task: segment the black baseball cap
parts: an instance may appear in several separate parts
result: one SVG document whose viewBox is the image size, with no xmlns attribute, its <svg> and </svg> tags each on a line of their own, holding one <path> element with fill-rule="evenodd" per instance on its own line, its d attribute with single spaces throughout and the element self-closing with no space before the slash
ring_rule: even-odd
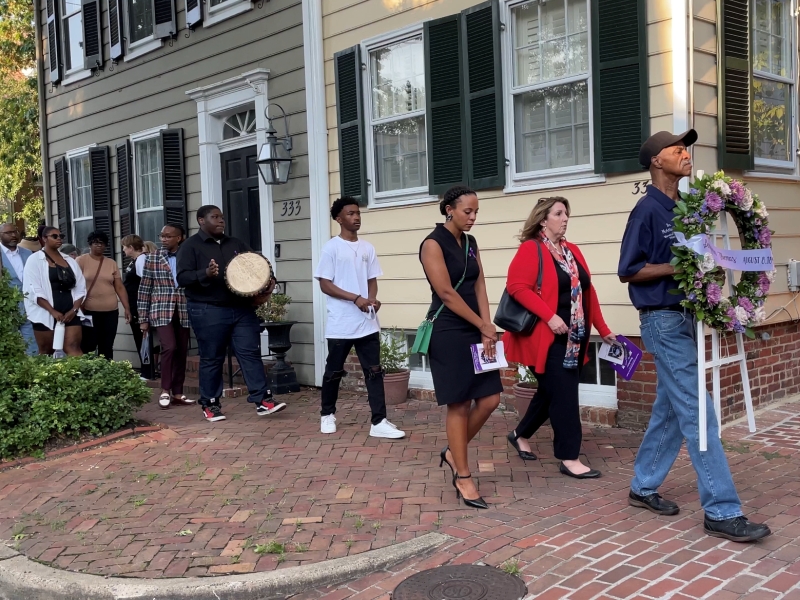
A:
<svg viewBox="0 0 800 600">
<path fill-rule="evenodd" d="M 639 155 L 640 164 L 646 169 L 650 168 L 652 157 L 656 156 L 664 149 L 681 142 L 686 146 L 690 146 L 696 142 L 698 138 L 698 134 L 693 128 L 683 133 L 676 134 L 666 131 L 661 131 L 654 134 L 647 139 L 641 147 Z"/>
</svg>

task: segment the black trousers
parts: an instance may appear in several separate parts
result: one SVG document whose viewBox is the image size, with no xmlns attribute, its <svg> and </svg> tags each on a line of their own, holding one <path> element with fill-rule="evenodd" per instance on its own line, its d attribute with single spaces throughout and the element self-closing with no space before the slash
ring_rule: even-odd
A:
<svg viewBox="0 0 800 600">
<path fill-rule="evenodd" d="M 365 376 L 365 382 L 368 393 L 368 399 L 372 414 L 371 424 L 376 425 L 386 418 L 386 409 L 383 376 L 383 372 L 380 366 L 380 333 L 375 333 L 363 338 L 355 339 L 328 339 L 328 354 L 321 392 L 321 416 L 331 415 L 335 413 L 341 379 L 345 376 L 344 365 L 351 350 L 354 346 Z"/>
<path fill-rule="evenodd" d="M 141 350 L 143 337 L 138 316 L 138 313 L 132 310 L 132 318 L 130 324 L 131 331 L 133 336 L 137 352 L 141 357 Z M 152 364 L 142 364 L 140 371 L 141 376 L 147 379 L 152 379 Z"/>
<path fill-rule="evenodd" d="M 582 439 L 582 429 L 580 419 L 579 396 L 579 369 L 564 369 L 563 362 L 567 346 L 552 344 L 549 350 L 546 361 L 545 373 L 535 373 L 538 383 L 537 392 L 531 401 L 525 414 L 515 429 L 517 436 L 527 439 L 533 435 L 549 417 L 554 434 L 554 456 L 560 460 L 575 460 L 579 457 Z M 583 364 L 581 355 L 579 365 Z"/>
<path fill-rule="evenodd" d="M 119 317 L 119 310 L 107 311 L 91 311 L 84 309 L 84 314 L 92 317 L 93 327 L 82 327 L 82 334 L 81 349 L 84 354 L 96 352 L 101 355 L 110 360 L 113 360 L 113 348 L 114 342 L 117 332 Z"/>
</svg>

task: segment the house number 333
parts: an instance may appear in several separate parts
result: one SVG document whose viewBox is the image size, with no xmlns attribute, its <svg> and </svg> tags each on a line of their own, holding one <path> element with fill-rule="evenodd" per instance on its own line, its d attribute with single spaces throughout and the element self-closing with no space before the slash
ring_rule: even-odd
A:
<svg viewBox="0 0 800 600">
<path fill-rule="evenodd" d="M 301 200 L 296 200 L 292 201 L 282 201 L 282 211 L 280 216 L 296 216 L 300 215 L 301 209 Z"/>
</svg>

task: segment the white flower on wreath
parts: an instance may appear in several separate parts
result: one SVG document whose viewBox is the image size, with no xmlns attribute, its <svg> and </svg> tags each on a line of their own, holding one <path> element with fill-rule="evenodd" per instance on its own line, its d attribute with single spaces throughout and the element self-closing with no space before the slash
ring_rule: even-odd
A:
<svg viewBox="0 0 800 600">
<path fill-rule="evenodd" d="M 759 200 L 755 205 L 754 211 L 756 215 L 757 215 L 762 219 L 766 219 L 769 214 L 764 203 Z"/>
<path fill-rule="evenodd" d="M 745 189 L 745 194 L 741 204 L 741 208 L 746 211 L 748 211 L 753 207 L 754 203 L 754 199 L 749 189 Z"/>
<path fill-rule="evenodd" d="M 753 324 L 759 324 L 766 320 L 766 313 L 764 307 L 759 307 L 755 309 L 755 311 L 752 320 Z"/>
<path fill-rule="evenodd" d="M 703 256 L 699 266 L 701 273 L 707 273 L 711 271 L 716 267 L 716 263 L 711 253 L 707 251 Z"/>
<path fill-rule="evenodd" d="M 776 279 L 776 272 L 777 271 L 774 270 L 770 271 L 765 271 L 766 276 L 770 282 L 770 283 L 774 283 Z"/>
<path fill-rule="evenodd" d="M 748 311 L 744 308 L 740 306 L 736 306 L 735 311 L 737 320 L 743 325 L 747 325 L 750 318 Z"/>
<path fill-rule="evenodd" d="M 731 192 L 729 185 L 722 180 L 716 180 L 711 183 L 710 187 L 720 193 L 722 196 L 726 197 L 730 196 Z"/>
<path fill-rule="evenodd" d="M 731 305 L 731 301 L 727 298 L 722 298 L 719 304 L 719 308 L 724 311 L 726 311 Z"/>
</svg>

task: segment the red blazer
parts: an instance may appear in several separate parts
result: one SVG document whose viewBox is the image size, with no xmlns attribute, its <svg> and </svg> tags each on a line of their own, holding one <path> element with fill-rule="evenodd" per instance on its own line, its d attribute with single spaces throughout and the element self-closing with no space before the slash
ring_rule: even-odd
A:
<svg viewBox="0 0 800 600">
<path fill-rule="evenodd" d="M 506 287 L 509 294 L 527 309 L 540 318 L 531 334 L 527 335 L 505 332 L 502 337 L 506 358 L 510 361 L 533 367 L 536 372 L 544 374 L 547 353 L 556 336 L 546 323 L 556 314 L 558 302 L 558 281 L 556 269 L 549 250 L 541 244 L 543 270 L 541 296 L 535 292 L 538 273 L 538 264 L 537 241 L 530 240 L 522 243 L 509 267 Z M 604 337 L 612 333 L 603 318 L 595 288 L 592 284 L 589 289 L 582 292 L 589 295 L 588 311 L 585 316 L 587 324 L 594 327 Z M 586 260 L 576 245 L 566 242 L 576 259 L 590 275 Z"/>
</svg>

